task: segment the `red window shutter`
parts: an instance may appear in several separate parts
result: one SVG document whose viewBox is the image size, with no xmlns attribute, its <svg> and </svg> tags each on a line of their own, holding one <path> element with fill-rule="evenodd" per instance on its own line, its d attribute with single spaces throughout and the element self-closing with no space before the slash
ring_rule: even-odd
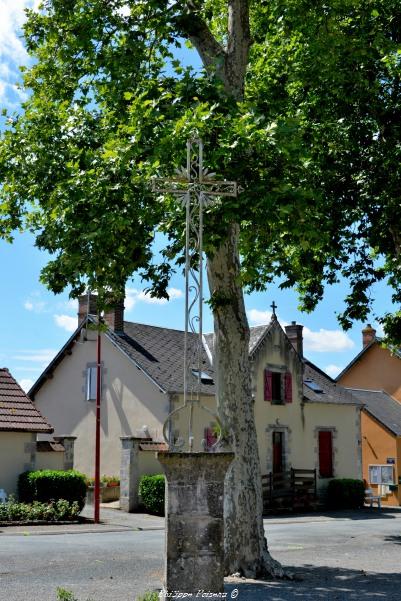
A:
<svg viewBox="0 0 401 601">
<path fill-rule="evenodd" d="M 319 431 L 319 472 L 321 477 L 329 478 L 333 476 L 333 456 L 332 435 L 332 431 Z"/>
<path fill-rule="evenodd" d="M 266 369 L 264 371 L 264 400 L 267 401 L 272 402 L 272 373 L 270 370 Z"/>
<path fill-rule="evenodd" d="M 292 375 L 290 372 L 286 372 L 285 375 L 284 383 L 285 397 L 284 396 L 286 404 L 287 403 L 291 403 L 293 399 L 292 398 Z"/>
<path fill-rule="evenodd" d="M 206 448 L 211 448 L 216 442 L 217 438 L 214 434 L 212 430 L 213 429 L 209 427 L 204 429 L 204 436 L 206 443 Z"/>
</svg>

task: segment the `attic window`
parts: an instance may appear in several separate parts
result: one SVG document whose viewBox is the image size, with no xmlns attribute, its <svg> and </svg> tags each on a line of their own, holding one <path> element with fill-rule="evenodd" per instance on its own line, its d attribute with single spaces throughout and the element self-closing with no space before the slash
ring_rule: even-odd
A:
<svg viewBox="0 0 401 601">
<path fill-rule="evenodd" d="M 199 379 L 199 374 L 200 372 L 200 377 L 201 383 L 206 384 L 212 384 L 214 383 L 213 379 L 210 375 L 205 372 L 194 369 L 191 370 L 193 376 L 197 379 Z"/>
<path fill-rule="evenodd" d="M 316 393 L 322 394 L 324 392 L 323 390 L 314 380 L 310 379 L 305 379 L 307 380 L 304 380 L 305 385 L 307 386 Z"/>
</svg>

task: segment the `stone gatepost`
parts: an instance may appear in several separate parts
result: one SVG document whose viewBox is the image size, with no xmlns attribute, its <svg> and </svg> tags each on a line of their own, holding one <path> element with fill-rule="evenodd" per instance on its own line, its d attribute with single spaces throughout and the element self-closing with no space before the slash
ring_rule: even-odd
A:
<svg viewBox="0 0 401 601">
<path fill-rule="evenodd" d="M 164 593 L 178 592 L 192 594 L 195 599 L 198 591 L 220 593 L 224 591 L 224 532 L 223 509 L 225 475 L 234 457 L 233 453 L 168 453 L 157 453 L 158 460 L 162 464 L 166 477 L 166 553 Z"/>
<path fill-rule="evenodd" d="M 64 446 L 64 461 L 63 470 L 69 470 L 73 469 L 74 465 L 74 444 L 77 437 L 73 436 L 54 436 L 54 441 L 58 442 Z"/>
<path fill-rule="evenodd" d="M 139 446 L 143 439 L 129 436 L 120 437 L 122 444 L 120 476 L 120 510 L 127 512 L 132 512 L 139 507 L 139 503 L 138 491 L 139 485 L 139 467 L 138 462 L 139 450 Z"/>
</svg>

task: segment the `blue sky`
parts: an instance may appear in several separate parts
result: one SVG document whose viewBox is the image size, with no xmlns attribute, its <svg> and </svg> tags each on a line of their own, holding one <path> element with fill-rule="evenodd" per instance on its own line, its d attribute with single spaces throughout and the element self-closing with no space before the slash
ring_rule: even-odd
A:
<svg viewBox="0 0 401 601">
<path fill-rule="evenodd" d="M 70 336 L 76 325 L 77 303 L 68 299 L 68 293 L 55 296 L 39 283 L 40 270 L 47 262 L 48 256 L 34 247 L 34 238 L 28 234 L 17 234 L 13 245 L 0 241 L 2 288 L 0 298 L 1 325 L 0 348 L 0 367 L 7 367 L 27 391 L 55 354 Z M 304 325 L 304 347 L 306 356 L 334 377 L 361 349 L 361 334 L 362 324 L 358 323 L 347 333 L 341 332 L 334 314 L 342 310 L 346 286 L 338 285 L 327 290 L 325 298 L 314 313 L 308 315 L 298 312 L 296 294 L 291 291 L 281 291 L 274 285 L 265 293 L 255 293 L 246 297 L 246 305 L 250 324 L 255 325 L 268 322 L 271 314 L 270 306 L 273 300 L 278 304 L 277 314 L 283 324 L 294 320 Z M 27 64 L 28 60 L 19 31 L 24 18 L 23 8 L 37 5 L 36 0 L 0 0 L 0 106 L 16 109 L 23 98 L 16 86 L 19 79 L 18 65 Z M 182 329 L 184 321 L 184 283 L 182 277 L 176 276 L 171 283 L 171 302 L 156 301 L 145 294 L 141 282 L 135 280 L 127 285 L 126 320 Z M 376 302 L 375 309 L 380 314 L 391 308 L 389 291 L 382 285 L 375 289 Z M 205 331 L 211 331 L 213 326 L 210 313 L 205 306 Z M 185 61 L 189 60 L 186 50 Z"/>
</svg>

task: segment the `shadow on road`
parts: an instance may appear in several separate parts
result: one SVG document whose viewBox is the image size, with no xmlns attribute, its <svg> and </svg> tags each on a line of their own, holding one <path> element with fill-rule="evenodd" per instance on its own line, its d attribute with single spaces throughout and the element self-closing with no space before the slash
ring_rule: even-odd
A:
<svg viewBox="0 0 401 601">
<path fill-rule="evenodd" d="M 286 567 L 297 576 L 296 580 L 265 582 L 257 581 L 249 582 L 226 583 L 225 590 L 228 594 L 227 599 L 236 598 L 240 601 L 359 601 L 370 601 L 374 599 L 382 599 L 386 601 L 400 601 L 401 579 L 401 573 L 366 573 L 360 570 L 354 570 L 321 566 L 304 565 L 296 568 Z"/>
<path fill-rule="evenodd" d="M 392 536 L 387 536 L 383 539 L 387 542 L 391 542 L 394 544 L 401 545 L 401 536 L 391 535 Z"/>
<path fill-rule="evenodd" d="M 280 512 L 263 516 L 265 520 L 286 519 L 290 520 L 292 519 L 307 518 L 313 522 L 314 517 L 319 519 L 323 518 L 336 519 L 363 520 L 376 519 L 392 519 L 401 518 L 401 507 L 383 508 L 379 509 L 375 507 L 371 508 L 365 507 L 358 510 L 340 510 L 342 511 L 321 510 L 314 512 L 302 513 Z"/>
</svg>

